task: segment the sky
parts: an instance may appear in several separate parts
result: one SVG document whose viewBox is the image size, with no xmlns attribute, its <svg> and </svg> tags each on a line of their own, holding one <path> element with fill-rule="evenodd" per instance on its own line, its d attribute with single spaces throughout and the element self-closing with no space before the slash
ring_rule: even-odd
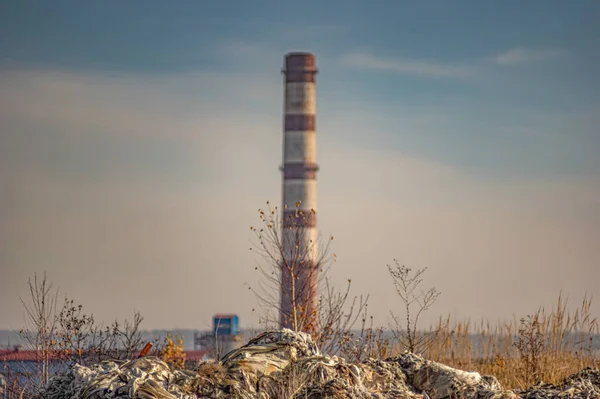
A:
<svg viewBox="0 0 600 399">
<path fill-rule="evenodd" d="M 238 313 L 242 327 L 258 327 L 257 302 L 248 288 L 258 286 L 257 255 L 249 249 L 253 237 L 249 227 L 259 223 L 257 209 L 281 201 L 283 58 L 288 51 L 313 51 L 317 62 L 318 225 L 323 237 L 333 235 L 332 251 L 338 256 L 329 277 L 340 288 L 351 278 L 353 295 L 370 295 L 369 310 L 377 325 L 388 326 L 391 313 L 404 314 L 386 267 L 395 260 L 414 269 L 427 268 L 422 288 L 436 287 L 443 295 L 421 320 L 424 326 L 442 316 L 492 321 L 524 316 L 542 307 L 550 308 L 562 292 L 575 307 L 585 294 L 600 296 L 600 129 L 600 34 L 598 1 L 417 1 L 258 1 L 104 1 L 100 2 L 11 0 L 0 2 L 0 279 L 0 329 L 20 328 L 24 323 L 20 298 L 27 300 L 27 277 L 46 271 L 53 284 L 103 322 L 131 317 L 135 309 L 143 313 L 145 328 L 209 328 L 213 313 Z"/>
</svg>

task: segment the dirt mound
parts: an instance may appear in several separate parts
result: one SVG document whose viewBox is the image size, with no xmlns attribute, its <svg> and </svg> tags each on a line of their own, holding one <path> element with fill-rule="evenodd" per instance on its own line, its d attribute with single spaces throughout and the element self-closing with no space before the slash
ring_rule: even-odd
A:
<svg viewBox="0 0 600 399">
<path fill-rule="evenodd" d="M 253 339 L 246 345 L 227 354 L 219 361 L 202 362 L 196 370 L 173 370 L 160 359 L 149 357 L 123 362 L 103 362 L 92 367 L 74 366 L 66 375 L 53 377 L 41 398 L 50 399 L 102 399 L 125 398 L 161 399 L 222 398 L 264 399 L 275 398 L 413 398 L 434 399 L 467 398 L 479 399 L 522 398 L 595 398 L 600 396 L 600 370 L 585 369 L 567 379 L 560 385 L 538 385 L 524 391 L 505 391 L 495 378 L 452 368 L 409 353 L 383 361 L 371 360 L 355 364 L 347 363 L 341 358 L 323 355 L 309 335 L 285 330 L 268 331 Z"/>
</svg>

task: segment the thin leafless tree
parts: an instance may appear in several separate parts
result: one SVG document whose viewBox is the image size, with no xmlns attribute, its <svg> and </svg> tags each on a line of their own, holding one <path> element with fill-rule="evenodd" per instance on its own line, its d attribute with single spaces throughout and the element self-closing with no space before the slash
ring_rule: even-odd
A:
<svg viewBox="0 0 600 399">
<path fill-rule="evenodd" d="M 43 277 L 39 280 L 37 274 L 28 279 L 28 285 L 30 296 L 28 302 L 20 298 L 24 311 L 24 328 L 20 330 L 20 334 L 28 346 L 36 351 L 37 357 L 36 362 L 37 374 L 37 378 L 42 386 L 47 384 L 50 376 L 50 359 L 56 346 L 57 320 L 57 301 L 59 290 L 54 288 L 44 272 Z"/>
<path fill-rule="evenodd" d="M 296 208 L 285 220 L 280 216 L 278 207 L 272 207 L 267 200 L 267 209 L 258 209 L 260 226 L 250 228 L 255 235 L 251 249 L 258 253 L 260 259 L 255 267 L 260 275 L 257 288 L 249 287 L 256 297 L 262 312 L 262 321 L 267 328 L 288 324 L 292 330 L 309 332 L 323 349 L 335 350 L 335 340 L 350 330 L 366 310 L 368 297 L 350 297 L 351 281 L 350 279 L 343 290 L 338 290 L 328 277 L 329 270 L 336 261 L 336 255 L 329 252 L 333 236 L 324 241 L 320 237 L 310 236 L 305 227 L 309 218 L 314 216 L 305 214 L 300 208 L 300 202 L 296 203 Z M 287 299 L 291 305 L 290 309 L 282 309 L 281 305 L 282 299 Z M 313 297 L 317 300 L 310 302 Z"/>
</svg>

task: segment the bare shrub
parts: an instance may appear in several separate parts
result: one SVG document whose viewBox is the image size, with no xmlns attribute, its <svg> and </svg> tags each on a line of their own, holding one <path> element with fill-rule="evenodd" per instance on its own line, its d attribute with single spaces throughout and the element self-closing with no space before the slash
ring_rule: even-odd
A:
<svg viewBox="0 0 600 399">
<path fill-rule="evenodd" d="M 431 288 L 424 292 L 418 289 L 423 280 L 421 276 L 427 269 L 425 268 L 412 273 L 412 269 L 400 264 L 397 260 L 394 260 L 395 267 L 388 265 L 388 270 L 393 280 L 394 286 L 404 305 L 404 309 L 406 316 L 404 326 L 393 312 L 391 314 L 395 324 L 392 328 L 397 339 L 400 345 L 411 352 L 424 352 L 436 337 L 429 334 L 418 334 L 417 326 L 421 314 L 432 306 L 441 294 L 435 288 Z"/>
<path fill-rule="evenodd" d="M 85 314 L 82 305 L 78 305 L 71 299 L 65 297 L 62 308 L 57 307 L 59 291 L 48 279 L 45 272 L 42 278 L 38 278 L 37 274 L 28 279 L 29 296 L 28 301 L 21 299 L 24 310 L 24 326 L 19 332 L 26 345 L 26 349 L 32 350 L 35 355 L 33 362 L 22 362 L 15 365 L 12 371 L 8 382 L 11 386 L 11 392 L 21 391 L 23 397 L 38 395 L 47 384 L 52 375 L 65 371 L 73 364 L 90 365 L 104 360 L 113 359 L 120 360 L 133 358 L 140 350 L 143 343 L 140 328 L 143 318 L 139 312 L 135 312 L 132 321 L 126 320 L 121 324 L 117 319 L 109 326 L 97 325 L 92 314 Z"/>
<path fill-rule="evenodd" d="M 518 349 L 522 364 L 523 373 L 526 385 L 539 381 L 541 367 L 540 363 L 545 347 L 545 339 L 540 322 L 540 312 L 539 310 L 533 314 L 521 319 L 517 337 L 514 344 L 517 349 Z"/>
<path fill-rule="evenodd" d="M 360 318 L 362 318 L 362 329 L 364 333 L 364 320 L 366 320 L 368 308 L 368 300 L 369 296 L 355 296 L 350 299 L 350 291 L 352 282 L 349 278 L 343 291 L 337 290 L 330 282 L 328 278 L 325 278 L 324 285 L 318 300 L 318 321 L 319 329 L 312 334 L 314 339 L 317 344 L 325 353 L 336 354 L 342 349 L 340 343 L 344 337 L 352 333 L 352 329 Z"/>
<path fill-rule="evenodd" d="M 393 355 L 394 351 L 394 345 L 391 338 L 382 327 L 373 327 L 373 318 L 369 316 L 369 321 L 367 325 L 366 308 L 361 321 L 361 328 L 359 332 L 348 331 L 342 336 L 339 342 L 340 348 L 340 355 L 350 362 L 360 362 L 371 359 L 383 360 Z"/>
</svg>

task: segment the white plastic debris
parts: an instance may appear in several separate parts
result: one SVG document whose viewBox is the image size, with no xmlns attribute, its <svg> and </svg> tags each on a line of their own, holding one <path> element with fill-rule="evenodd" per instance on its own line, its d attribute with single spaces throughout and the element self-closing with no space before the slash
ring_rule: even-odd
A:
<svg viewBox="0 0 600 399">
<path fill-rule="evenodd" d="M 370 360 L 354 364 L 346 363 L 344 359 L 322 354 L 309 335 L 284 329 L 280 331 L 268 331 L 251 340 L 248 344 L 227 354 L 219 361 L 202 362 L 196 370 L 173 370 L 159 358 L 149 357 L 123 362 L 103 362 L 92 367 L 74 366 L 66 375 L 53 377 L 41 398 L 52 399 L 106 399 L 129 398 L 152 399 L 233 398 L 253 399 L 286 398 L 391 398 L 442 399 L 459 398 L 470 399 L 531 398 L 535 399 L 556 398 L 595 398 L 600 396 L 600 370 L 587 369 L 566 379 L 563 384 L 535 386 L 523 391 L 505 391 L 494 377 L 482 376 L 478 373 L 454 369 L 407 352 L 399 356 L 384 360 Z"/>
</svg>

